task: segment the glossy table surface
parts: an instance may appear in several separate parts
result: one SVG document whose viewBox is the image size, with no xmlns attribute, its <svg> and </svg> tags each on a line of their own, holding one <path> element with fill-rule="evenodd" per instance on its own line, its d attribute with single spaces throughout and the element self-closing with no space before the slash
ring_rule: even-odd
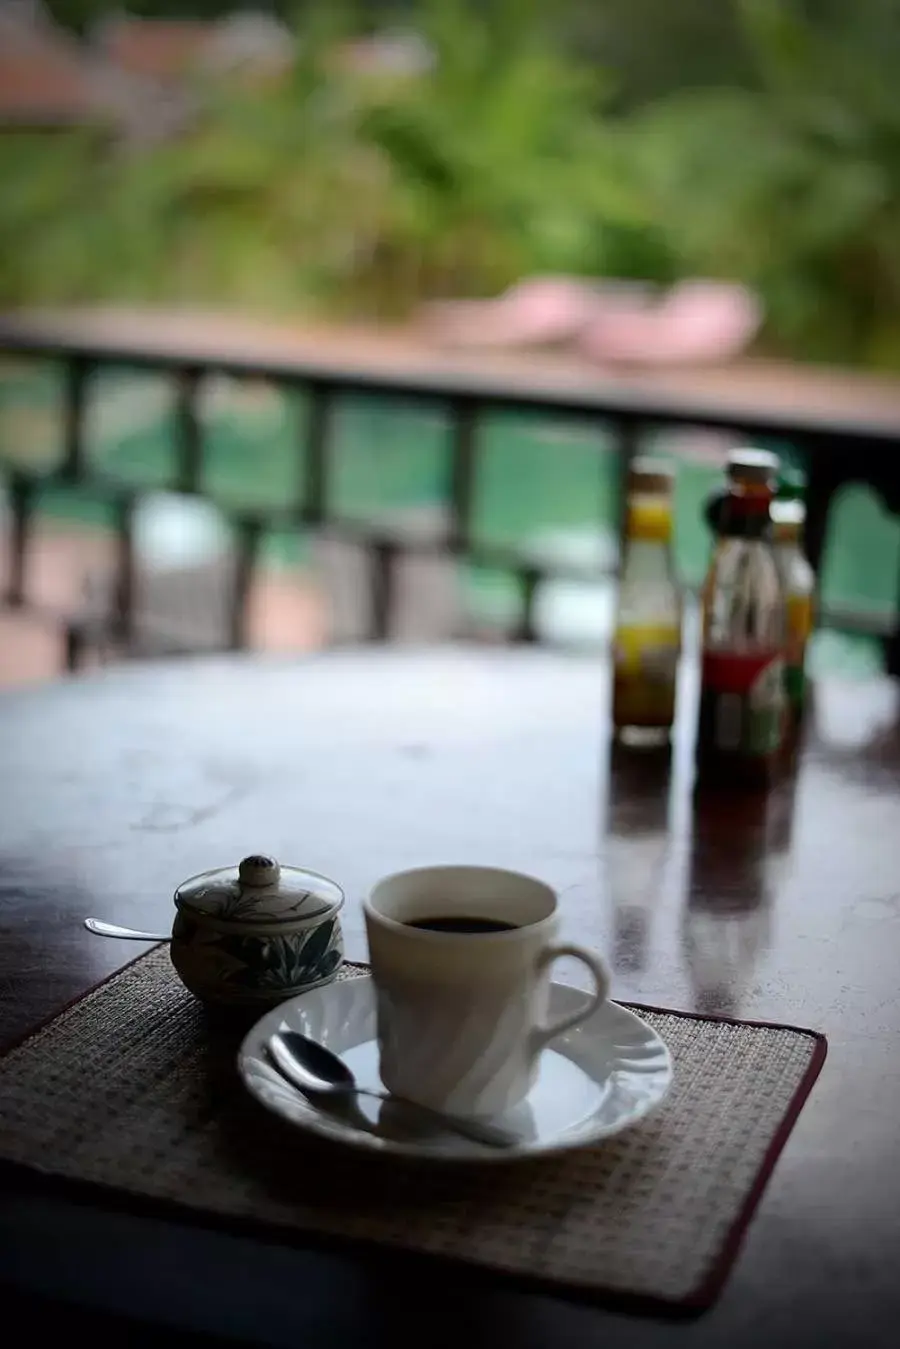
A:
<svg viewBox="0 0 900 1349">
<path fill-rule="evenodd" d="M 900 688 L 885 681 L 817 685 L 793 774 L 768 795 L 692 792 L 692 678 L 688 671 L 673 761 L 609 750 L 607 673 L 601 661 L 537 651 L 395 650 L 324 654 L 300 663 L 240 658 L 133 667 L 6 695 L 0 701 L 0 753 L 4 782 L 0 839 L 0 1036 L 11 1040 L 140 952 L 136 944 L 92 938 L 80 924 L 86 914 L 152 929 L 170 924 L 172 890 L 186 876 L 260 850 L 336 877 L 346 889 L 345 929 L 349 956 L 365 957 L 359 898 L 379 875 L 408 865 L 457 860 L 510 866 L 548 879 L 560 892 L 565 934 L 608 953 L 619 998 L 807 1025 L 828 1033 L 828 1063 L 778 1165 L 723 1297 L 711 1313 L 691 1325 L 639 1321 L 439 1270 L 434 1295 L 447 1302 L 430 1343 L 460 1339 L 528 1346 L 635 1342 L 646 1346 L 686 1336 L 696 1343 L 894 1343 L 900 1304 L 900 1039 Z M 403 1269 L 374 1276 L 366 1258 L 291 1251 L 105 1210 L 18 1186 L 0 1204 L 0 1268 L 19 1286 L 178 1325 L 269 1343 L 373 1344 L 401 1333 Z M 217 1299 L 204 1296 L 195 1276 L 198 1269 L 216 1270 Z"/>
</svg>

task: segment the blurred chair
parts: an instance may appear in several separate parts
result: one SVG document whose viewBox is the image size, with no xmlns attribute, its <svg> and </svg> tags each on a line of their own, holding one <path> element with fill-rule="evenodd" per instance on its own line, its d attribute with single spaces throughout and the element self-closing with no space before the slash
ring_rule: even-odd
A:
<svg viewBox="0 0 900 1349">
<path fill-rule="evenodd" d="M 235 556 L 229 531 L 215 507 L 201 498 L 154 492 L 138 502 L 132 524 L 133 561 L 126 620 L 116 575 L 112 571 L 91 572 L 85 584 L 85 605 L 75 624 L 81 656 L 89 650 L 103 658 L 125 654 L 136 657 L 221 650 L 229 646 L 237 597 Z"/>
<path fill-rule="evenodd" d="M 232 534 L 216 507 L 204 499 L 157 492 L 140 500 L 132 522 L 132 572 L 126 622 L 115 571 L 92 572 L 85 587 L 85 605 L 74 626 L 77 663 L 87 656 L 140 658 L 219 651 L 238 645 L 234 635 L 241 628 L 246 597 L 240 591 L 238 559 Z M 463 614 L 455 560 L 437 548 L 446 526 L 444 511 L 425 507 L 385 516 L 378 525 L 389 551 L 390 583 L 388 634 L 392 641 L 410 643 L 446 640 L 460 632 Z M 366 640 L 373 632 L 378 596 L 373 580 L 371 545 L 357 544 L 324 529 L 313 545 L 313 582 L 322 602 L 328 640 L 333 644 Z M 422 551 L 406 552 L 409 542 L 417 543 Z"/>
</svg>

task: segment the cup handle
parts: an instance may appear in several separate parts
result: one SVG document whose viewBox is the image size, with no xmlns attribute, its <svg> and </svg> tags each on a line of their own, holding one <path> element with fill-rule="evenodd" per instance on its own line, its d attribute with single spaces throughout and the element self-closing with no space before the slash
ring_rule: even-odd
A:
<svg viewBox="0 0 900 1349">
<path fill-rule="evenodd" d="M 550 1025 L 535 1027 L 532 1032 L 532 1050 L 536 1055 L 559 1034 L 578 1025 L 590 1016 L 609 997 L 610 977 L 604 961 L 593 952 L 574 944 L 559 944 L 548 947 L 541 953 L 536 962 L 536 970 L 539 975 L 559 958 L 570 957 L 577 959 L 589 969 L 595 982 L 595 989 L 585 1006 Z"/>
</svg>

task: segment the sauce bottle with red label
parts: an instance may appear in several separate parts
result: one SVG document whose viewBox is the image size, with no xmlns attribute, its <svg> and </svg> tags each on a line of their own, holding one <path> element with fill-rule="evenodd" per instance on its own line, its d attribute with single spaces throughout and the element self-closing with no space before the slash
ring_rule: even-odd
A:
<svg viewBox="0 0 900 1349">
<path fill-rule="evenodd" d="M 704 588 L 700 710 L 697 749 L 698 778 L 731 783 L 763 783 L 775 776 L 787 729 L 785 686 L 785 601 L 782 579 L 770 539 L 770 513 L 779 467 L 777 457 L 764 451 L 741 450 L 729 456 L 728 489 L 717 510 L 718 538 Z"/>
</svg>

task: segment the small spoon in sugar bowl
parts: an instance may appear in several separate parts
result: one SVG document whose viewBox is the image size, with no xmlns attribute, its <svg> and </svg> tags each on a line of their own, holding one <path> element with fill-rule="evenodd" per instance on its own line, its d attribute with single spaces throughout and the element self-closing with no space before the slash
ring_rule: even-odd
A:
<svg viewBox="0 0 900 1349">
<path fill-rule="evenodd" d="M 130 928 L 111 923 L 88 916 L 84 921 L 85 928 L 93 934 L 110 938 L 157 942 L 168 942 L 171 938 L 171 934 L 154 933 Z"/>
</svg>

